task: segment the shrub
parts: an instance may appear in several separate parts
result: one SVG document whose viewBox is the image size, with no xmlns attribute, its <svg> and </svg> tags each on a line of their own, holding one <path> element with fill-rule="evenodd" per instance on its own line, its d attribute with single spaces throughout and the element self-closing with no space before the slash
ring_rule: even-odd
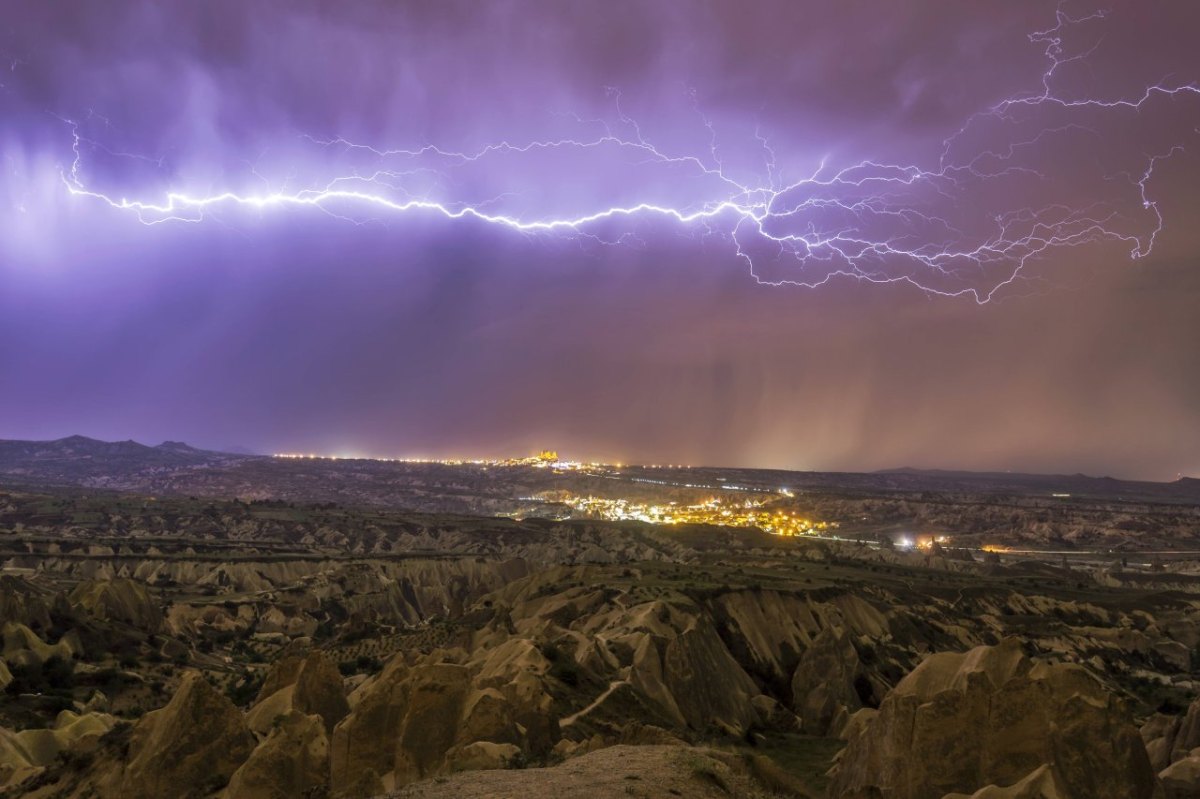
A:
<svg viewBox="0 0 1200 799">
<path fill-rule="evenodd" d="M 74 683 L 74 662 L 54 655 L 40 665 L 14 665 L 10 669 L 13 678 L 5 690 L 11 694 L 57 692 L 69 691 Z"/>
<path fill-rule="evenodd" d="M 246 676 L 241 679 L 228 685 L 225 692 L 229 699 L 236 705 L 241 706 L 249 703 L 256 697 L 261 686 L 262 681 L 251 676 Z"/>
<path fill-rule="evenodd" d="M 41 669 L 44 680 L 51 689 L 68 689 L 73 685 L 74 667 L 74 662 L 61 658 L 57 654 L 47 659 L 43 664 Z"/>
<path fill-rule="evenodd" d="M 341 661 L 338 665 L 339 672 L 344 676 L 349 676 L 358 673 L 366 673 L 370 674 L 378 672 L 382 667 L 382 662 L 377 658 L 363 654 L 352 660 Z"/>
</svg>

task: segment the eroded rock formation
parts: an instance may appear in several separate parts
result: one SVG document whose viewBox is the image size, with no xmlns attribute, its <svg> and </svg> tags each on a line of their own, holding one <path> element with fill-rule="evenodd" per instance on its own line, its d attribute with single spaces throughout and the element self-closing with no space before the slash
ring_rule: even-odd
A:
<svg viewBox="0 0 1200 799">
<path fill-rule="evenodd" d="M 1055 781 L 1060 799 L 1151 799 L 1156 779 L 1146 752 L 1127 710 L 1080 667 L 1033 662 L 1022 653 L 1018 640 L 1010 639 L 997 646 L 978 647 L 966 653 L 938 653 L 927 658 L 889 693 L 878 710 L 862 710 L 850 724 L 849 742 L 834 770 L 830 793 L 839 799 L 924 799 L 955 793 L 971 794 L 990 785 L 1011 786 L 1047 767 L 1049 775 L 1036 777 L 1035 782 Z"/>
</svg>

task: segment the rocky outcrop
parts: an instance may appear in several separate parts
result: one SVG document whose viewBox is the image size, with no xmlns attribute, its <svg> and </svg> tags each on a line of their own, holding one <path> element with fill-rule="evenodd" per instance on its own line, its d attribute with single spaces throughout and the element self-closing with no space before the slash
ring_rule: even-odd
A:
<svg viewBox="0 0 1200 799">
<path fill-rule="evenodd" d="M 32 763 L 30 755 L 16 738 L 15 734 L 6 729 L 0 728 L 0 788 L 18 785 L 39 773 L 41 769 Z"/>
<path fill-rule="evenodd" d="M 65 710 L 60 712 L 52 727 L 44 729 L 29 729 L 16 733 L 15 738 L 30 756 L 31 764 L 39 766 L 49 765 L 61 753 L 72 749 L 88 739 L 97 739 L 113 727 L 117 720 L 113 716 L 96 712 L 80 714 Z"/>
<path fill-rule="evenodd" d="M 1188 756 L 1192 750 L 1200 747 L 1200 699 L 1193 701 L 1185 713 L 1180 716 L 1156 715 L 1143 726 L 1141 732 L 1152 764 L 1156 771 L 1161 771 L 1176 762 Z"/>
<path fill-rule="evenodd" d="M 66 661 L 81 654 L 83 649 L 77 635 L 73 632 L 66 633 L 56 644 L 48 644 L 24 624 L 7 622 L 0 630 L 3 640 L 2 658 L 10 665 L 20 665 L 39 666 L 54 656 Z"/>
<path fill-rule="evenodd" d="M 1018 782 L 1007 786 L 989 785 L 969 795 L 957 793 L 948 794 L 941 799 L 1060 799 L 1065 795 L 1057 780 L 1053 771 L 1049 766 L 1043 765 Z"/>
<path fill-rule="evenodd" d="M 44 589 L 26 579 L 6 574 L 0 576 L 0 618 L 6 621 L 20 623 L 36 629 L 45 630 L 51 626 L 51 611 L 55 599 Z"/>
<path fill-rule="evenodd" d="M 966 653 L 938 653 L 926 659 L 888 694 L 877 711 L 861 710 L 850 725 L 849 742 L 833 770 L 829 795 L 838 799 L 924 799 L 956 792 L 969 795 L 990 785 L 1013 786 L 1046 766 L 1055 785 L 1058 799 L 1150 799 L 1155 789 L 1155 777 L 1141 741 L 1125 707 L 1080 667 L 1033 662 L 1022 654 L 1018 640 L 1012 638 L 995 647 L 978 647 Z"/>
<path fill-rule="evenodd" d="M 318 649 L 303 657 L 296 655 L 284 657 L 272 670 L 264 682 L 258 699 L 247 715 L 247 723 L 256 733 L 267 734 L 277 718 L 294 711 L 304 714 L 315 714 L 321 718 L 326 732 L 332 732 L 334 725 L 350 711 L 344 692 L 342 678 L 336 666 Z"/>
<path fill-rule="evenodd" d="M 841 628 L 826 628 L 816 638 L 801 658 L 792 679 L 793 705 L 801 720 L 802 730 L 810 734 L 840 736 L 851 714 L 863 706 L 855 685 L 862 672 L 859 659 L 849 635 Z"/>
<path fill-rule="evenodd" d="M 1191 799 L 1200 795 L 1200 699 L 1196 699 L 1183 715 L 1175 716 L 1157 714 L 1143 725 L 1141 732 L 1149 758 L 1164 788 L 1166 799 Z"/>
<path fill-rule="evenodd" d="M 85 748 L 113 727 L 116 721 L 114 717 L 101 713 L 78 714 L 70 711 L 61 711 L 52 727 L 28 729 L 14 733 L 0 728 L 0 788 L 16 785 L 41 772 L 44 768 L 53 764 L 60 754 Z"/>
<path fill-rule="evenodd" d="M 278 719 L 266 739 L 255 748 L 246 761 L 231 777 L 222 799 L 292 799 L 316 794 L 327 786 L 329 773 L 329 749 L 324 720 L 318 715 L 309 715 L 293 710 Z"/>
<path fill-rule="evenodd" d="M 1200 795 L 1200 747 L 1191 751 L 1186 757 L 1180 758 L 1158 774 L 1164 790 L 1165 799 L 1194 799 Z"/>
<path fill-rule="evenodd" d="M 473 685 L 477 690 L 497 695 L 502 701 L 497 703 L 517 726 L 520 740 L 512 741 L 530 752 L 541 753 L 549 750 L 559 739 L 560 729 L 553 710 L 553 700 L 547 688 L 547 674 L 551 665 L 536 645 L 530 639 L 512 638 L 474 661 Z M 492 733 L 485 730 L 484 734 L 475 736 L 476 740 L 497 741 Z"/>
<path fill-rule="evenodd" d="M 147 714 L 135 725 L 130 739 L 128 763 L 109 785 L 109 794 L 124 799 L 151 799 L 165 796 L 202 797 L 222 788 L 255 748 L 255 739 L 236 707 L 196 672 L 188 672 L 168 705 Z"/>
<path fill-rule="evenodd" d="M 85 581 L 76 586 L 68 596 L 69 602 L 82 614 L 98 620 L 109 621 L 119 621 L 149 632 L 157 632 L 162 623 L 163 615 L 158 603 L 143 582 L 127 579 Z"/>
<path fill-rule="evenodd" d="M 254 608 L 247 604 L 238 604 L 235 609 L 229 610 L 219 605 L 209 604 L 196 605 L 177 603 L 168 608 L 165 618 L 165 631 L 181 638 L 202 638 L 212 633 L 233 633 L 240 636 L 249 636 L 254 630 L 256 618 Z"/>
<path fill-rule="evenodd" d="M 449 663 L 421 665 L 410 669 L 403 662 L 384 672 L 359 701 L 354 710 L 334 731 L 331 759 L 331 780 L 335 790 L 342 790 L 359 779 L 359 774 L 369 767 L 380 775 L 380 788 L 391 789 L 437 773 L 446 765 L 446 755 L 457 737 L 458 727 L 465 713 L 471 673 L 465 666 Z M 471 706 L 481 717 L 493 709 L 486 698 L 480 708 L 478 696 Z"/>
<path fill-rule="evenodd" d="M 197 672 L 187 673 L 167 706 L 147 714 L 135 725 L 116 725 L 111 716 L 95 713 L 83 714 L 61 713 L 53 729 L 37 729 L 14 734 L 0 732 L 0 777 L 14 764 L 13 752 L 18 752 L 29 765 L 23 774 L 10 772 L 10 779 L 23 779 L 45 768 L 50 780 L 29 793 L 35 797 L 85 799 L 156 799 L 167 796 L 182 799 L 208 799 L 223 787 L 254 748 L 256 741 L 236 708 Z M 62 761 L 61 752 L 79 752 L 80 758 Z"/>
<path fill-rule="evenodd" d="M 437 655 L 412 666 L 397 656 L 380 675 L 357 691 L 352 712 L 334 729 L 331 746 L 331 782 L 335 794 L 348 796 L 388 790 L 455 769 L 499 766 L 519 753 L 543 753 L 558 739 L 557 724 L 549 710 L 549 699 L 535 671 L 528 679 L 510 667 L 521 662 L 524 642 L 514 642 L 509 651 L 495 650 L 483 663 L 468 665 L 448 661 Z"/>
<path fill-rule="evenodd" d="M 816 602 L 806 596 L 769 590 L 749 591 L 726 592 L 712 603 L 714 619 L 731 641 L 739 660 L 754 672 L 785 690 L 803 654 L 824 630 L 834 627 L 847 631 L 852 640 L 859 637 L 878 639 L 887 635 L 889 628 L 887 617 L 867 601 L 848 593 L 833 597 L 828 602 Z"/>
<path fill-rule="evenodd" d="M 701 617 L 667 642 L 662 656 L 662 679 L 667 691 L 674 697 L 681 714 L 690 727 L 700 730 L 715 728 L 734 733 L 744 732 L 758 720 L 751 700 L 762 693 L 729 652 L 710 624 Z"/>
<path fill-rule="evenodd" d="M 496 743 L 488 741 L 477 741 L 461 748 L 456 755 L 454 762 L 455 771 L 464 771 L 496 769 L 504 768 L 511 764 L 519 762 L 522 752 L 518 746 L 508 743 Z"/>
<path fill-rule="evenodd" d="M 431 617 L 456 617 L 478 598 L 530 573 L 528 562 L 518 557 L 501 560 L 451 559 L 421 559 L 349 562 L 332 560 L 216 562 L 145 557 L 137 562 L 129 576 L 149 584 L 160 582 L 204 586 L 218 593 L 261 593 L 304 584 L 303 601 L 314 599 L 338 605 L 348 616 L 394 624 L 415 624 Z M 272 613 L 275 602 L 262 604 L 261 618 L 267 629 L 291 626 L 287 614 Z M 53 562 L 53 569 L 75 574 L 78 568 L 74 562 Z M 171 620 L 177 633 L 190 620 Z M 412 547 L 421 548 L 421 543 L 413 542 Z M 255 624 L 260 614 L 254 613 Z"/>
<path fill-rule="evenodd" d="M 282 655 L 272 666 L 264 678 L 257 695 L 254 704 L 258 705 L 272 695 L 294 684 L 304 663 L 305 659 L 302 654 L 292 653 Z"/>
<path fill-rule="evenodd" d="M 623 703 L 631 690 L 647 713 L 644 721 L 703 733 L 740 734 L 765 721 L 755 701 L 763 692 L 730 651 L 703 606 L 654 600 L 627 605 L 596 589 L 580 587 L 549 594 L 532 582 L 512 587 L 506 599 L 513 603 L 509 618 L 517 633 L 556 640 L 556 647 L 573 650 L 571 660 L 594 678 L 595 684 L 608 686 L 576 708 L 589 719 L 605 715 L 606 702 Z M 586 585 L 587 569 L 577 569 L 556 574 L 557 581 L 577 577 Z M 629 719 L 607 716 L 615 728 Z M 500 639 L 510 633 L 493 629 L 491 635 Z"/>
</svg>

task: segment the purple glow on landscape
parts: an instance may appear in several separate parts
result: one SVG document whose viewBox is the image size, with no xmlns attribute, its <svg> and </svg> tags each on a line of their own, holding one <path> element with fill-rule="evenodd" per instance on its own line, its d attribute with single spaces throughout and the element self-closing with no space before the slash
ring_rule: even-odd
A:
<svg viewBox="0 0 1200 799">
<path fill-rule="evenodd" d="M 947 2 L 829 7 L 766 1 L 738 11 L 727 5 L 498 3 L 401 7 L 310 2 L 170 8 L 130 2 L 116 12 L 81 3 L 9 7 L 10 31 L 0 38 L 0 147 L 6 178 L 0 189 L 0 376 L 0 436 L 41 437 L 75 432 L 269 449 L 487 455 L 551 446 L 585 457 L 856 469 L 903 465 L 1100 471 L 1163 478 L 1200 469 L 1200 385 L 1195 178 L 1200 119 L 1200 63 L 1190 39 L 1200 15 L 1190 4 L 1035 4 L 987 11 Z"/>
</svg>

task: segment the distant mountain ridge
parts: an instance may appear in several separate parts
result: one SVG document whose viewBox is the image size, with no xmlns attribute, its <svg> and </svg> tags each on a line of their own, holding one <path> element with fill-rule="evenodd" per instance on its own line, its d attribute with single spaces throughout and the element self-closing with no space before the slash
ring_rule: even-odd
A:
<svg viewBox="0 0 1200 799">
<path fill-rule="evenodd" d="M 1154 495 L 1180 500 L 1200 501 L 1200 479 L 1182 476 L 1173 481 L 1163 482 L 1121 479 L 1110 476 L 1092 476 L 1081 473 L 1067 474 L 1046 474 L 1015 472 L 949 470 L 903 467 L 872 472 L 883 477 L 907 479 L 914 481 L 933 480 L 957 482 L 990 483 L 1028 489 L 1037 488 L 1066 493 L 1094 494 L 1098 493 L 1120 495 L 1124 493 L 1135 496 Z"/>
<path fill-rule="evenodd" d="M 0 481 L 52 485 L 78 485 L 96 487 L 127 488 L 138 482 L 138 478 L 158 474 L 227 465 L 246 457 L 199 449 L 182 442 L 166 441 L 154 447 L 131 440 L 107 442 L 80 435 L 73 435 L 64 438 L 46 441 L 0 440 Z"/>
<path fill-rule="evenodd" d="M 139 454 L 147 454 L 155 452 L 188 455 L 221 455 L 228 454 L 195 448 L 183 442 L 169 440 L 155 446 L 148 445 L 132 440 L 110 442 L 79 435 L 74 435 L 63 438 L 43 441 L 25 440 L 0 440 L 0 458 L 14 454 L 35 457 L 88 457 Z"/>
</svg>

